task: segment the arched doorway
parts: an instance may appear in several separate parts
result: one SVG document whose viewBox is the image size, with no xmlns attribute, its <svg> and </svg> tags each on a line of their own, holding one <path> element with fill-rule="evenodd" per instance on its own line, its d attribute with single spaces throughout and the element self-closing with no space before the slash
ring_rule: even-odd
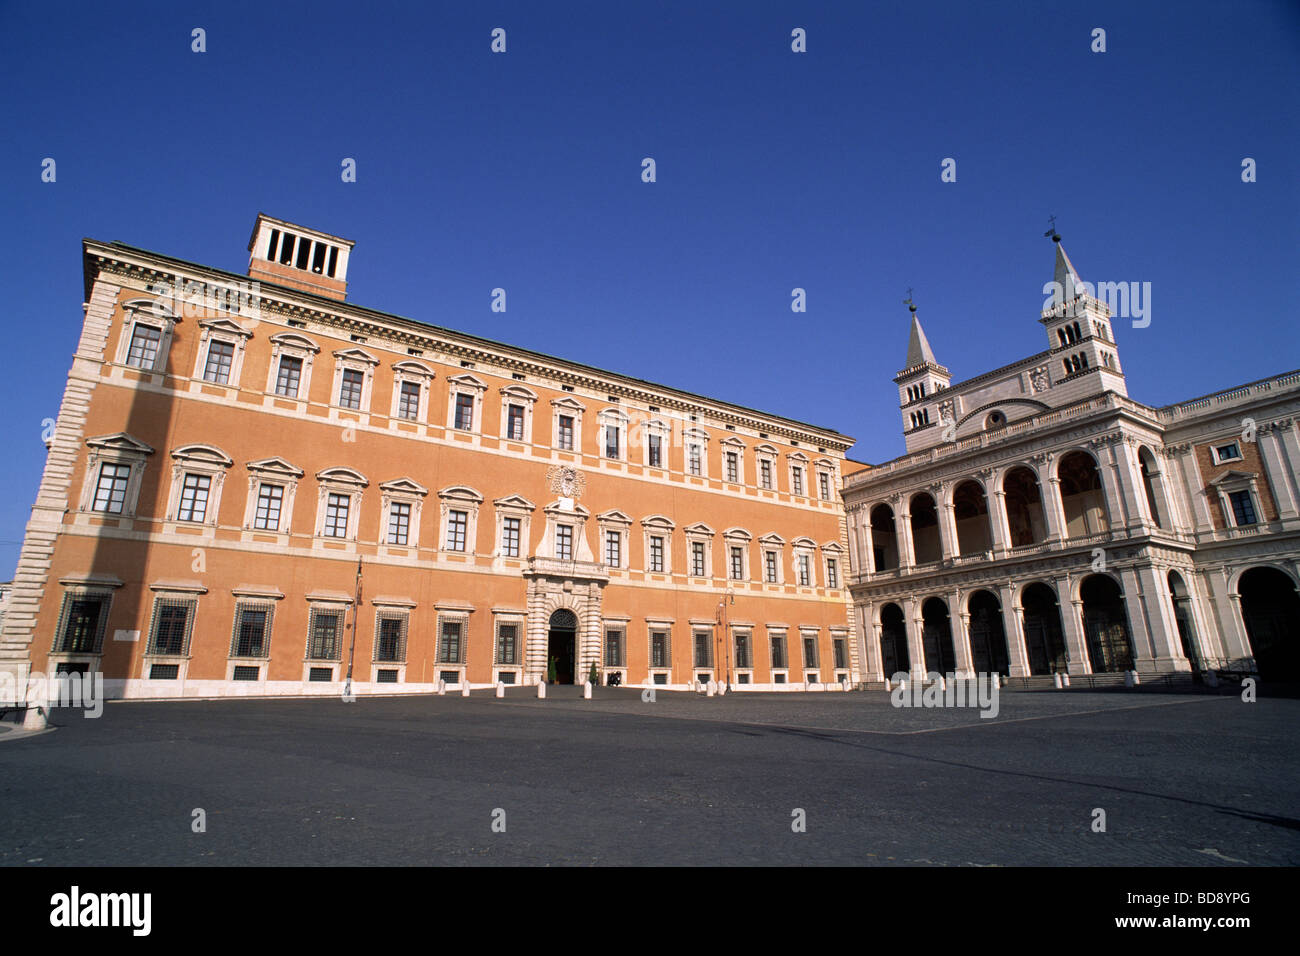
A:
<svg viewBox="0 0 1300 956">
<path fill-rule="evenodd" d="M 873 550 L 873 570 L 878 572 L 896 569 L 899 565 L 898 543 L 896 538 L 894 513 L 888 505 L 878 504 L 871 510 L 870 519 Z"/>
<path fill-rule="evenodd" d="M 922 564 L 939 561 L 942 553 L 938 517 L 934 499 L 927 493 L 919 493 L 912 498 L 909 507 L 910 511 L 914 561 L 918 564 Z"/>
<path fill-rule="evenodd" d="M 1083 626 L 1092 672 L 1109 672 L 1133 670 L 1133 655 L 1127 615 L 1119 585 L 1107 575 L 1094 574 L 1083 581 L 1080 591 L 1083 609 Z"/>
<path fill-rule="evenodd" d="M 945 602 L 939 598 L 929 598 L 922 604 L 922 642 L 926 671 L 947 674 L 954 671 L 956 664 L 948 608 Z"/>
<path fill-rule="evenodd" d="M 573 684 L 575 679 L 577 618 L 573 611 L 566 608 L 559 608 L 551 615 L 548 628 L 547 661 L 546 678 L 549 683 Z"/>
<path fill-rule="evenodd" d="M 1204 669 L 1204 663 L 1197 646 L 1191 606 L 1190 594 L 1179 572 L 1170 569 L 1167 576 L 1172 601 L 1175 620 L 1183 653 L 1190 663 L 1194 677 L 1198 677 Z"/>
<path fill-rule="evenodd" d="M 957 486 L 953 493 L 954 515 L 957 532 L 959 555 L 969 555 L 986 552 L 992 549 L 992 542 L 987 501 L 982 487 L 973 480 L 966 480 Z"/>
<path fill-rule="evenodd" d="M 1236 588 L 1241 599 L 1241 611 L 1252 653 L 1262 680 L 1288 682 L 1300 680 L 1300 597 L 1292 580 L 1280 570 L 1268 567 L 1256 567 L 1243 572 Z"/>
<path fill-rule="evenodd" d="M 1138 453 L 1138 460 L 1148 507 L 1152 520 L 1158 528 L 1167 529 L 1171 526 L 1171 517 L 1166 512 L 1160 492 L 1161 473 L 1154 455 L 1149 448 L 1142 446 Z"/>
<path fill-rule="evenodd" d="M 1104 497 L 1101 474 L 1094 459 L 1084 452 L 1074 451 L 1063 456 L 1058 468 L 1059 486 L 1066 524 L 1065 535 L 1072 538 L 1094 534 L 1109 529 Z"/>
<path fill-rule="evenodd" d="M 1024 634 L 1031 675 L 1042 675 L 1067 672 L 1067 665 L 1065 643 L 1056 595 L 1050 587 L 1041 582 L 1034 582 L 1025 588 L 1022 598 Z"/>
<path fill-rule="evenodd" d="M 910 664 L 904 614 L 897 604 L 890 603 L 883 607 L 880 614 L 881 626 L 881 655 L 883 676 L 887 679 L 900 672 L 910 672 Z"/>
<path fill-rule="evenodd" d="M 1037 476 L 1028 467 L 1018 466 L 1008 472 L 1003 482 L 1011 547 L 1019 547 L 1042 543 L 1046 538 L 1046 524 Z"/>
<path fill-rule="evenodd" d="M 977 674 L 1009 674 L 1009 662 L 1006 638 L 1000 602 L 991 591 L 980 590 L 972 594 L 968 602 L 968 608 L 970 620 L 969 631 L 973 668 Z"/>
</svg>

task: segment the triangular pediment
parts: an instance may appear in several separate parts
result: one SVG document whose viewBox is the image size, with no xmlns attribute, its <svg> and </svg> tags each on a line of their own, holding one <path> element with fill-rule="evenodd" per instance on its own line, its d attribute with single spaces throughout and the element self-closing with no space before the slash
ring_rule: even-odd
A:
<svg viewBox="0 0 1300 956">
<path fill-rule="evenodd" d="M 464 373 L 448 377 L 447 381 L 451 384 L 458 385 L 478 390 L 485 390 L 487 386 L 484 382 L 472 374 Z"/>
<path fill-rule="evenodd" d="M 426 496 L 429 489 L 408 477 L 404 477 L 384 482 L 379 485 L 381 491 Z"/>
<path fill-rule="evenodd" d="M 373 366 L 379 364 L 379 359 L 370 353 L 363 349 L 353 347 L 334 351 L 333 354 L 337 360 L 351 360 L 364 362 Z"/>
<path fill-rule="evenodd" d="M 598 521 L 630 525 L 632 521 L 631 517 L 618 510 L 610 510 L 596 516 Z"/>
<path fill-rule="evenodd" d="M 90 438 L 86 443 L 89 447 L 100 449 L 109 449 L 149 455 L 155 451 L 152 447 L 124 432 Z"/>
<path fill-rule="evenodd" d="M 285 477 L 302 478 L 304 471 L 281 457 L 272 457 L 246 463 L 247 470 L 257 474 L 270 474 Z"/>
<path fill-rule="evenodd" d="M 241 336 L 245 338 L 251 337 L 252 332 L 236 322 L 228 318 L 222 318 L 204 319 L 199 322 L 200 327 L 212 331 L 229 333 Z"/>
<path fill-rule="evenodd" d="M 1217 485 L 1233 482 L 1250 481 L 1258 478 L 1257 474 L 1233 469 L 1226 472 L 1211 480 L 1208 484 Z"/>
<path fill-rule="evenodd" d="M 517 494 L 513 494 L 492 501 L 495 507 L 502 508 L 511 508 L 531 511 L 535 510 L 535 505 L 527 499 Z"/>
<path fill-rule="evenodd" d="M 684 533 L 691 535 L 702 535 L 711 537 L 716 533 L 707 523 L 697 522 L 684 527 Z"/>
</svg>

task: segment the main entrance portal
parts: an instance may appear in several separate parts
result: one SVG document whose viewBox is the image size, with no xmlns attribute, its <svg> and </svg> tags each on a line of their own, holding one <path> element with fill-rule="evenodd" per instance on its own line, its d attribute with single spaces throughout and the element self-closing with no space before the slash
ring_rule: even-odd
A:
<svg viewBox="0 0 1300 956">
<path fill-rule="evenodd" d="M 559 608 L 551 616 L 549 622 L 546 679 L 549 683 L 573 684 L 575 680 L 577 617 L 571 610 Z"/>
</svg>

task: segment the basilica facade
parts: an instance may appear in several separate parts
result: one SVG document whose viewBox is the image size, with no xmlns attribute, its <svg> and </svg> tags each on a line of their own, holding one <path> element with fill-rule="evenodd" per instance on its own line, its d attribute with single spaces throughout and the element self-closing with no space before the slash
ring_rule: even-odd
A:
<svg viewBox="0 0 1300 956">
<path fill-rule="evenodd" d="M 760 690 L 844 688 L 860 682 L 861 666 L 847 598 L 847 539 L 840 489 L 852 440 L 836 431 L 351 304 L 345 299 L 353 242 L 268 216 L 256 218 L 245 276 L 116 243 L 84 241 L 85 315 L 0 636 L 0 669 L 20 682 L 28 673 L 102 672 L 112 695 L 143 697 L 338 693 L 341 688 L 388 693 L 507 684 L 605 682 L 687 688 L 712 681 Z"/>
<path fill-rule="evenodd" d="M 933 673 L 962 677 L 995 672 L 1030 679 L 1055 675 L 1258 673 L 1264 681 L 1300 679 L 1300 430 L 1300 370 L 1160 408 L 1129 399 L 1110 309 L 1082 281 L 1055 235 L 1055 297 L 1039 317 L 1047 348 L 1008 365 L 955 383 L 932 349 L 913 306 L 906 364 L 897 377 L 907 454 L 848 476 L 843 493 L 848 520 L 852 574 L 849 585 L 868 685 L 905 672 L 917 679 Z"/>
</svg>

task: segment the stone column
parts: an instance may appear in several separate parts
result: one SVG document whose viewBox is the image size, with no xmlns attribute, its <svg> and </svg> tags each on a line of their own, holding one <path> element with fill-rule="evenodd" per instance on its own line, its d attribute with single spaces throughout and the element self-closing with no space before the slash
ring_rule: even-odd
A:
<svg viewBox="0 0 1300 956">
<path fill-rule="evenodd" d="M 1130 607 L 1130 619 L 1134 613 L 1131 607 L 1136 604 L 1145 610 L 1145 622 L 1148 627 L 1147 640 L 1153 652 L 1147 663 L 1157 673 L 1190 671 L 1191 666 L 1183 652 L 1174 614 L 1172 594 L 1169 589 L 1167 575 L 1148 565 L 1137 569 L 1131 569 L 1121 573 L 1126 579 L 1125 589 L 1126 601 Z M 1130 588 L 1136 591 L 1135 597 L 1129 600 Z"/>
<path fill-rule="evenodd" d="M 1124 490 L 1117 486 L 1116 472 L 1118 468 L 1115 458 L 1114 446 L 1108 441 L 1094 441 L 1091 445 L 1099 460 L 1099 472 L 1107 514 L 1107 529 L 1112 532 L 1126 527 L 1128 523 L 1128 511 L 1124 502 Z"/>
<path fill-rule="evenodd" d="M 1116 460 L 1116 467 L 1119 477 L 1119 487 L 1126 513 L 1125 527 L 1146 530 L 1148 526 L 1154 528 L 1157 524 L 1150 512 L 1140 471 L 1140 465 L 1135 454 L 1131 438 L 1126 435 L 1124 440 L 1116 443 L 1113 447 Z"/>
<path fill-rule="evenodd" d="M 870 522 L 870 512 L 864 515 L 859 529 L 862 537 L 860 545 L 862 556 L 861 570 L 865 574 L 871 574 L 877 570 L 874 565 L 874 556 L 872 530 Z"/>
<path fill-rule="evenodd" d="M 951 598 L 951 606 L 955 611 L 950 610 L 950 618 L 954 624 L 952 636 L 955 655 L 955 676 L 960 679 L 971 679 L 974 675 L 973 655 L 970 647 L 969 630 L 970 615 L 962 604 L 960 590 L 953 590 Z"/>
<path fill-rule="evenodd" d="M 858 528 L 860 517 L 860 510 L 856 508 L 847 509 L 846 520 L 848 535 L 850 570 L 853 575 L 862 572 L 860 552 L 860 542 Z"/>
<path fill-rule="evenodd" d="M 874 623 L 874 604 L 864 604 L 857 607 L 860 625 L 859 633 L 862 635 L 863 651 L 862 659 L 865 663 L 864 680 L 883 681 L 881 655 L 881 626 Z"/>
<path fill-rule="evenodd" d="M 1186 492 L 1190 503 L 1192 524 L 1196 533 L 1211 532 L 1214 526 L 1206 486 L 1200 474 L 1191 443 L 1185 443 L 1176 447 L 1177 462 L 1182 475 L 1181 483 Z"/>
<path fill-rule="evenodd" d="M 920 615 L 919 606 L 914 598 L 909 597 L 905 599 L 905 609 L 910 671 L 914 680 L 922 680 L 926 673 L 926 664 L 922 637 L 923 621 Z"/>
<path fill-rule="evenodd" d="M 1009 521 L 1006 509 L 1004 489 L 998 488 L 993 493 L 993 497 L 989 501 L 989 519 L 991 528 L 994 552 L 1003 553 L 1011 548 Z"/>
<path fill-rule="evenodd" d="M 1016 591 L 1011 584 L 999 586 L 1000 603 L 1009 657 L 1009 676 L 1016 677 L 1030 676 L 1023 626 L 1023 609 L 1016 600 Z"/>
<path fill-rule="evenodd" d="M 904 571 L 910 570 L 915 564 L 913 547 L 910 515 L 904 512 L 895 512 L 895 529 L 896 543 L 899 556 L 900 569 Z"/>
<path fill-rule="evenodd" d="M 1082 620 L 1082 601 L 1071 599 L 1071 581 L 1068 577 L 1055 579 L 1058 596 L 1058 606 L 1065 639 L 1068 662 L 1067 671 L 1071 674 L 1086 674 L 1092 672 L 1086 648 Z"/>
<path fill-rule="evenodd" d="M 1282 430 L 1281 426 L 1271 426 L 1268 431 L 1260 430 L 1257 437 L 1266 477 L 1278 509 L 1278 517 L 1283 520 L 1300 516 L 1297 506 L 1296 494 L 1292 486 L 1295 479 L 1295 470 L 1288 471 L 1285 463 L 1287 459 Z"/>
<path fill-rule="evenodd" d="M 936 504 L 941 550 L 941 558 L 946 561 L 960 553 L 960 549 L 955 520 L 955 506 L 950 498 L 951 488 L 948 483 L 943 483 L 938 486 L 931 486 L 930 490 Z"/>
</svg>

